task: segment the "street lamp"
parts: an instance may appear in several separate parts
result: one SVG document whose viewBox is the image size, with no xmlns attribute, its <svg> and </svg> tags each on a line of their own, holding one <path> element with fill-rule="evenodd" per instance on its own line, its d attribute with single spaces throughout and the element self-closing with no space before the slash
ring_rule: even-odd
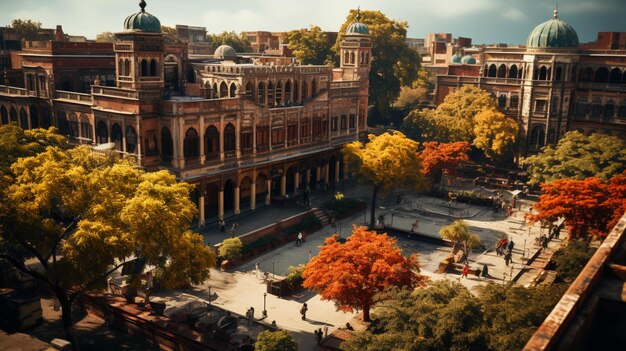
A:
<svg viewBox="0 0 626 351">
<path fill-rule="evenodd" d="M 273 260 L 272 263 L 272 276 L 274 279 L 275 275 L 274 272 L 275 264 L 275 260 Z"/>
<path fill-rule="evenodd" d="M 266 299 L 267 293 L 265 292 L 263 293 L 264 301 L 264 307 L 262 313 L 262 315 L 265 319 L 267 316 L 266 303 Z"/>
</svg>

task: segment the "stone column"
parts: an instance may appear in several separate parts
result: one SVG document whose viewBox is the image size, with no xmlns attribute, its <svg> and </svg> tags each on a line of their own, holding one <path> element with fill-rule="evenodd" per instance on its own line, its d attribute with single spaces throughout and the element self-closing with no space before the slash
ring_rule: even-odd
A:
<svg viewBox="0 0 626 351">
<path fill-rule="evenodd" d="M 200 161 L 201 165 L 204 165 L 206 160 L 205 149 L 204 137 L 206 132 L 204 124 L 204 117 L 200 117 L 200 121 L 199 123 L 200 127 L 199 136 L 199 141 Z"/>
<path fill-rule="evenodd" d="M 256 183 L 254 182 L 252 182 L 251 187 L 251 191 L 250 198 L 251 202 L 250 206 L 251 210 L 254 210 L 256 207 Z"/>
<path fill-rule="evenodd" d="M 300 177 L 298 176 L 300 175 L 299 172 L 295 172 L 294 175 L 294 196 L 296 196 L 298 194 L 299 186 Z"/>
<path fill-rule="evenodd" d="M 310 185 L 311 175 L 311 171 L 312 170 L 308 169 L 306 171 L 306 187 L 308 188 Z"/>
<path fill-rule="evenodd" d="M 280 194 L 281 196 L 285 196 L 286 194 L 286 174 L 283 174 L 281 177 L 281 185 Z"/>
<path fill-rule="evenodd" d="M 224 124 L 222 119 L 219 124 L 219 155 L 220 161 L 223 161 L 224 159 Z"/>
<path fill-rule="evenodd" d="M 335 173 L 334 177 L 335 179 L 335 183 L 338 183 L 339 181 L 340 169 L 340 162 L 337 160 L 335 163 Z"/>
<path fill-rule="evenodd" d="M 271 195 L 271 178 L 267 180 L 267 185 L 266 183 L 267 188 L 266 197 L 265 201 L 266 205 L 270 205 Z"/>
<path fill-rule="evenodd" d="M 219 189 L 218 198 L 218 216 L 219 218 L 223 218 L 224 216 L 224 192 L 223 188 L 221 188 Z"/>
<path fill-rule="evenodd" d="M 205 201 L 204 194 L 201 194 L 199 197 L 198 205 L 199 209 L 199 223 L 200 225 L 204 225 L 205 223 L 205 208 L 204 210 Z"/>
<path fill-rule="evenodd" d="M 234 212 L 235 214 L 239 214 L 240 212 L 240 188 L 241 187 L 238 186 L 234 187 Z"/>
<path fill-rule="evenodd" d="M 329 165 L 327 164 L 325 165 L 324 166 L 324 183 L 327 184 L 329 183 Z"/>
</svg>

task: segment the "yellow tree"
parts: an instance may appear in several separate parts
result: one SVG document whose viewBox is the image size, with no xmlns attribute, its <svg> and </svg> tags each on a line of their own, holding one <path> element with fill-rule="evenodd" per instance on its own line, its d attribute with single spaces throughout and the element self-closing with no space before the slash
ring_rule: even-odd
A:
<svg viewBox="0 0 626 351">
<path fill-rule="evenodd" d="M 426 182 L 421 170 L 421 162 L 416 152 L 419 144 L 397 131 L 392 133 L 385 133 L 379 136 L 368 135 L 369 142 L 365 144 L 358 141 L 346 145 L 342 151 L 349 170 L 354 173 L 366 184 L 372 187 L 371 214 L 370 227 L 374 225 L 376 201 L 379 192 L 385 193 L 392 189 L 399 188 L 421 189 L 425 187 Z"/>
<path fill-rule="evenodd" d="M 499 159 L 509 151 L 511 151 L 516 139 L 518 130 L 518 126 L 516 122 L 502 113 L 492 108 L 484 107 L 474 118 L 474 131 L 475 137 L 473 141 L 473 145 L 482 150 L 489 159 L 495 160 Z"/>
<path fill-rule="evenodd" d="M 450 225 L 442 227 L 439 232 L 442 238 L 450 241 L 454 243 L 453 252 L 459 249 L 459 244 L 463 252 L 462 262 L 467 257 L 468 251 L 480 245 L 480 238 L 477 234 L 470 234 L 468 225 L 462 220 L 456 220 Z"/>
<path fill-rule="evenodd" d="M 105 155 L 95 154 L 87 147 L 80 147 L 66 151 L 51 145 L 45 151 L 33 156 L 18 159 L 11 168 L 15 180 L 3 191 L 8 203 L 3 209 L 5 222 L 0 233 L 0 256 L 22 272 L 40 280 L 54 292 L 62 307 L 62 318 L 67 337 L 77 346 L 73 332 L 71 315 L 72 303 L 82 294 L 103 288 L 109 275 L 127 262 L 137 258 L 157 267 L 157 277 L 166 288 L 192 283 L 200 283 L 209 277 L 209 269 L 216 262 L 213 254 L 204 246 L 202 237 L 189 231 L 189 225 L 197 210 L 189 198 L 192 185 L 176 181 L 174 176 L 165 171 L 145 173 L 130 162 Z M 32 267 L 24 264 L 26 257 L 35 257 L 40 267 Z"/>
</svg>

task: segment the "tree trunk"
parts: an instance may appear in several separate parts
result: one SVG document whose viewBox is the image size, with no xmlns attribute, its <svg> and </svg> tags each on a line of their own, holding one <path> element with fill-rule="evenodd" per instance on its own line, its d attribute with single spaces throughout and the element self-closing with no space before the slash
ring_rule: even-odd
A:
<svg viewBox="0 0 626 351">
<path fill-rule="evenodd" d="M 364 305 L 363 308 L 363 321 L 368 322 L 370 322 L 370 306 L 368 305 Z"/>
<path fill-rule="evenodd" d="M 79 350 L 78 340 L 74 333 L 72 317 L 72 303 L 68 297 L 66 292 L 61 289 L 54 289 L 61 306 L 63 327 L 65 332 L 66 339 L 72 344 L 72 349 L 75 351 Z"/>
<path fill-rule="evenodd" d="M 376 204 L 377 194 L 379 190 L 380 186 L 374 186 L 373 191 L 371 206 L 371 211 L 370 216 L 371 214 L 370 223 L 370 229 L 374 228 L 375 220 L 375 212 Z"/>
</svg>

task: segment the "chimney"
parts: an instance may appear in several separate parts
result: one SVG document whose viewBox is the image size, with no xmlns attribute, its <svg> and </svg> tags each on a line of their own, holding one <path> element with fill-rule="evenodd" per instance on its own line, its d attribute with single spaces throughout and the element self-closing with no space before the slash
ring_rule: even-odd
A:
<svg viewBox="0 0 626 351">
<path fill-rule="evenodd" d="M 61 24 L 56 26 L 55 37 L 55 41 L 65 41 L 65 36 L 63 32 Z"/>
</svg>

